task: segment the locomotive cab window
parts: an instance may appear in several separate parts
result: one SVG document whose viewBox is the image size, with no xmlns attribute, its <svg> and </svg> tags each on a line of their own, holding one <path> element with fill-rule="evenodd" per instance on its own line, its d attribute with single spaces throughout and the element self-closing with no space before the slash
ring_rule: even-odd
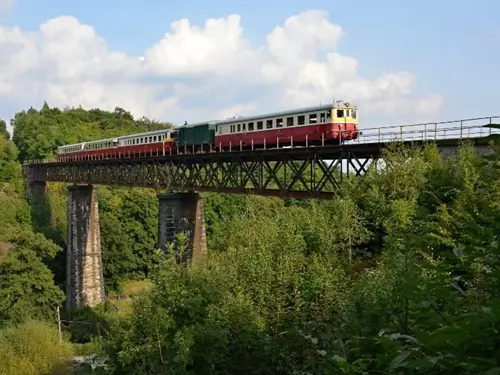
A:
<svg viewBox="0 0 500 375">
<path fill-rule="evenodd" d="M 356 119 L 357 113 L 357 111 L 355 110 L 351 110 L 351 117 L 354 119 Z"/>
<path fill-rule="evenodd" d="M 337 110 L 336 112 L 337 118 L 343 118 L 344 116 L 344 110 Z"/>
</svg>

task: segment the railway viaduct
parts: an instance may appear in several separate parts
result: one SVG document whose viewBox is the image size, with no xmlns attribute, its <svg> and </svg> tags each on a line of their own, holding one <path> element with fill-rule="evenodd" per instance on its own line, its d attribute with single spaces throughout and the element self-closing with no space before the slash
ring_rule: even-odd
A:
<svg viewBox="0 0 500 375">
<path fill-rule="evenodd" d="M 169 191 L 158 194 L 159 206 L 158 247 L 165 252 L 179 232 L 186 233 L 188 251 L 183 261 L 194 261 L 207 251 L 203 202 L 198 192 L 205 191 L 304 198 L 331 198 L 338 190 L 343 178 L 365 174 L 369 166 L 381 158 L 385 147 L 394 142 L 416 145 L 434 141 L 445 156 L 451 155 L 463 139 L 469 140 L 482 152 L 488 151 L 488 142 L 500 132 L 492 124 L 500 122 L 500 116 L 437 123 L 365 129 L 359 140 L 341 145 L 264 149 L 248 151 L 235 149 L 229 152 L 188 153 L 164 156 L 148 155 L 138 158 L 87 160 L 75 162 L 59 162 L 51 160 L 38 160 L 25 163 L 24 171 L 29 199 L 45 195 L 48 182 L 64 182 L 72 184 L 68 188 L 68 207 L 66 301 L 66 308 L 96 305 L 105 301 L 98 203 L 96 185 L 104 185 L 146 187 Z"/>
</svg>

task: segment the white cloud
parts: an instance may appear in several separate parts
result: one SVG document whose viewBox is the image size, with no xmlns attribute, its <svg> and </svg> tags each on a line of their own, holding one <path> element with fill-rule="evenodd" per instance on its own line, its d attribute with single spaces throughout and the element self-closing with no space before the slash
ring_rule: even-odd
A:
<svg viewBox="0 0 500 375">
<path fill-rule="evenodd" d="M 111 108 L 120 106 L 139 116 L 145 115 L 159 119 L 190 122 L 314 104 L 334 99 L 345 99 L 358 104 L 363 113 L 432 115 L 441 108 L 444 99 L 435 93 L 421 98 L 411 93 L 415 78 L 410 72 L 385 73 L 372 80 L 358 76 L 358 62 L 355 58 L 342 55 L 338 48 L 343 32 L 341 26 L 331 23 L 323 11 L 307 11 L 284 20 L 284 24 L 269 32 L 264 45 L 253 48 L 245 37 L 239 15 L 230 15 L 226 18 L 210 19 L 201 27 L 191 25 L 188 19 L 176 20 L 160 41 L 146 49 L 143 56 L 134 56 L 123 52 L 110 50 L 104 38 L 98 35 L 92 26 L 83 24 L 71 16 L 63 16 L 47 20 L 34 33 L 15 27 L 0 29 L 0 96 L 15 102 L 38 106 L 45 100 L 51 105 Z"/>
<path fill-rule="evenodd" d="M 257 109 L 257 105 L 253 104 L 246 104 L 242 105 L 235 105 L 228 108 L 226 108 L 220 111 L 217 117 L 217 118 L 221 119 L 225 119 L 235 117 L 247 115 L 251 114 L 251 113 Z"/>
</svg>

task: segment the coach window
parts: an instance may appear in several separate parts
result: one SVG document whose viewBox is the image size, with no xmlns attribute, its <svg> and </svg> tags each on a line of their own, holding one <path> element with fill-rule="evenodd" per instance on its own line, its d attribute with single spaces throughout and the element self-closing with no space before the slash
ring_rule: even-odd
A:
<svg viewBox="0 0 500 375">
<path fill-rule="evenodd" d="M 343 118 L 344 116 L 344 111 L 342 110 L 337 110 L 337 118 Z"/>
<path fill-rule="evenodd" d="M 305 115 L 302 115 L 298 116 L 298 125 L 304 125 L 305 123 Z"/>
<path fill-rule="evenodd" d="M 242 124 L 242 131 L 245 132 L 246 130 L 246 124 Z"/>
<path fill-rule="evenodd" d="M 273 127 L 273 121 L 271 118 L 270 120 L 266 120 L 266 129 L 269 129 Z"/>
<path fill-rule="evenodd" d="M 276 119 L 276 126 L 279 127 L 283 127 L 283 118 L 280 118 Z"/>
<path fill-rule="evenodd" d="M 331 112 L 329 109 L 326 113 L 326 119 L 328 122 L 331 118 Z"/>
<path fill-rule="evenodd" d="M 326 114 L 323 112 L 321 112 L 320 115 L 320 123 L 325 123 L 326 121 Z"/>
<path fill-rule="evenodd" d="M 287 124 L 288 128 L 289 126 L 293 126 L 294 124 L 294 117 L 287 117 Z"/>
<path fill-rule="evenodd" d="M 263 121 L 257 121 L 257 130 L 262 130 L 263 128 Z"/>
<path fill-rule="evenodd" d="M 237 124 L 237 132 L 241 132 L 241 124 Z"/>
<path fill-rule="evenodd" d="M 317 122 L 317 114 L 315 113 L 309 115 L 309 123 L 312 124 L 316 124 Z"/>
<path fill-rule="evenodd" d="M 254 124 L 253 122 L 249 122 L 248 125 L 248 131 L 253 131 L 254 129 Z"/>
</svg>

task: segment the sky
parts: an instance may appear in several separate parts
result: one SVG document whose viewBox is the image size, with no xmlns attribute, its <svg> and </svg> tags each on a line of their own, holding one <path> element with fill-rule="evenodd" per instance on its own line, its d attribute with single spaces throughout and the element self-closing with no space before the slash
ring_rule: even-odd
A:
<svg viewBox="0 0 500 375">
<path fill-rule="evenodd" d="M 120 0 L 0 0 L 0 117 L 8 121 L 17 112 L 32 107 L 40 108 L 45 100 L 50 106 L 112 109 L 122 107 L 133 114 L 178 124 L 277 111 L 342 100 L 358 105 L 361 127 L 368 127 L 500 115 L 500 2 L 496 0 L 443 0 L 439 1 L 309 0 L 198 1 Z"/>
</svg>

